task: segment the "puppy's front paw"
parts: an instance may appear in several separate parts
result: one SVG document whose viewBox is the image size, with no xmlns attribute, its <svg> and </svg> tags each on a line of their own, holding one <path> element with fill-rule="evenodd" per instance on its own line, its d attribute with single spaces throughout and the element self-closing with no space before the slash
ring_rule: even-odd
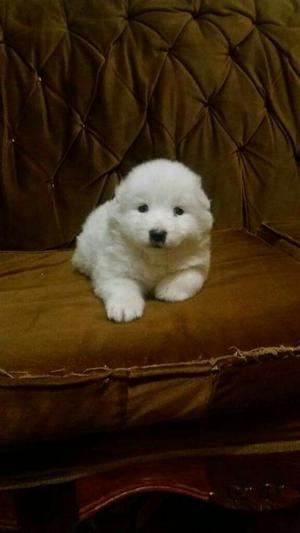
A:
<svg viewBox="0 0 300 533">
<path fill-rule="evenodd" d="M 187 270 L 174 275 L 173 275 L 162 280 L 157 286 L 155 290 L 155 297 L 158 299 L 173 302 L 183 301 L 195 295 L 201 288 L 206 277 L 198 271 L 194 270 Z"/>
<path fill-rule="evenodd" d="M 176 284 L 172 283 L 173 284 L 165 284 L 157 287 L 155 291 L 155 297 L 160 300 L 168 301 L 170 302 L 183 301 L 187 299 L 192 296 L 188 290 L 184 289 L 181 287 L 176 287 Z"/>
<path fill-rule="evenodd" d="M 118 322 L 128 322 L 140 318 L 143 314 L 145 304 L 144 300 L 140 297 L 136 296 L 132 296 L 125 301 L 123 301 L 115 297 L 109 300 L 106 304 L 106 309 L 107 317 L 111 320 Z"/>
</svg>

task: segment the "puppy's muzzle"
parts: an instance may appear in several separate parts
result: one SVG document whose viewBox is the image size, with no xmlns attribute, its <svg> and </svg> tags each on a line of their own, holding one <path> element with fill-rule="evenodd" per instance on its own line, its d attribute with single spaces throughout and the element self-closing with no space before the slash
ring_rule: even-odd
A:
<svg viewBox="0 0 300 533">
<path fill-rule="evenodd" d="M 166 240 L 167 234 L 167 232 L 163 230 L 159 230 L 153 229 L 149 231 L 149 237 L 151 244 L 158 246 L 164 245 Z"/>
</svg>

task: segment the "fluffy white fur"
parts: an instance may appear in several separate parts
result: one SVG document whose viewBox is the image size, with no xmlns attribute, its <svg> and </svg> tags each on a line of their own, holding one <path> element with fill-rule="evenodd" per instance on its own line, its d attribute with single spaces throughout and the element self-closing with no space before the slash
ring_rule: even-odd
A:
<svg viewBox="0 0 300 533">
<path fill-rule="evenodd" d="M 184 300 L 193 296 L 200 290 L 208 274 L 210 259 L 210 232 L 213 221 L 210 209 L 210 203 L 201 186 L 201 178 L 181 163 L 162 159 L 157 159 L 139 165 L 132 170 L 116 190 L 115 198 L 94 210 L 88 217 L 78 238 L 75 252 L 72 259 L 73 264 L 78 270 L 91 278 L 95 294 L 103 300 L 108 318 L 118 322 L 134 320 L 142 316 L 145 304 L 144 295 L 151 293 L 158 299 L 172 302 Z"/>
</svg>

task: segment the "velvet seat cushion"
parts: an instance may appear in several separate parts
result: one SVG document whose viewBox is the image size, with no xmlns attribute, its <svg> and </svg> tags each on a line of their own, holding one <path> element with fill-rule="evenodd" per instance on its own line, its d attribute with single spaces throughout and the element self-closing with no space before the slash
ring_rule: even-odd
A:
<svg viewBox="0 0 300 533">
<path fill-rule="evenodd" d="M 150 425 L 158 422 L 196 420 L 212 414 L 241 412 L 274 405 L 286 406 L 298 400 L 300 385 L 300 264 L 286 254 L 243 230 L 226 230 L 213 232 L 211 273 L 205 287 L 197 296 L 185 302 L 171 304 L 152 300 L 147 302 L 144 318 L 128 324 L 116 324 L 107 320 L 102 302 L 94 296 L 89 280 L 74 270 L 70 262 L 72 251 L 24 252 L 4 252 L 0 254 L 0 409 L 1 413 L 0 444 L 5 445 L 26 442 L 36 442 L 134 426 Z"/>
</svg>

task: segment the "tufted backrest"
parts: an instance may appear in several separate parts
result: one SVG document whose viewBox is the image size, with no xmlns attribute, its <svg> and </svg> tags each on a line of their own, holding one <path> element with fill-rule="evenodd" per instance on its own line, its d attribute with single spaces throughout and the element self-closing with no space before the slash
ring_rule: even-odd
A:
<svg viewBox="0 0 300 533">
<path fill-rule="evenodd" d="M 85 217 L 97 204 L 111 197 L 116 184 L 134 164 L 155 157 L 178 158 L 202 175 L 204 187 L 212 200 L 216 228 L 247 226 L 254 231 L 262 220 L 282 221 L 300 216 L 300 0 L 0 0 L 0 82 L 1 86 L 0 133 L 0 248 L 43 249 L 71 244 Z"/>
</svg>

